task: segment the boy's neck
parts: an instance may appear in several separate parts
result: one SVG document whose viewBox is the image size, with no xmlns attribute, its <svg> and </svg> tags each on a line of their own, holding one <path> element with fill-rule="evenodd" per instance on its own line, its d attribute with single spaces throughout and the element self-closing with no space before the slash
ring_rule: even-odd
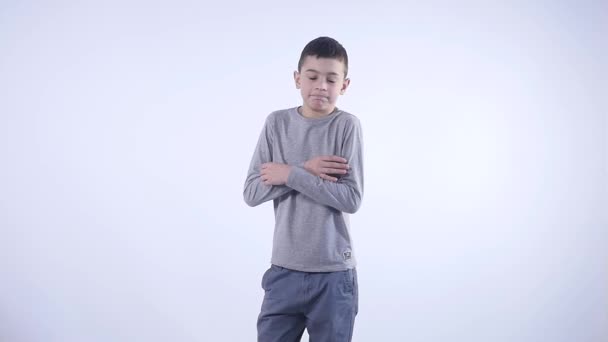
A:
<svg viewBox="0 0 608 342">
<path fill-rule="evenodd" d="M 328 113 L 321 113 L 310 110 L 307 108 L 303 106 L 299 106 L 297 109 L 298 113 L 299 113 L 303 116 L 309 118 L 322 118 L 327 116 L 333 113 L 337 110 L 337 107 L 333 106 L 335 107 Z"/>
</svg>

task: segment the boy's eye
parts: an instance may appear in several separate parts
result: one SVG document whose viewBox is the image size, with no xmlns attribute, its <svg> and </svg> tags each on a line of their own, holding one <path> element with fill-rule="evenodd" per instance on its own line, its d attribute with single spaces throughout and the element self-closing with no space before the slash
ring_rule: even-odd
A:
<svg viewBox="0 0 608 342">
<path fill-rule="evenodd" d="M 332 79 L 328 80 L 328 83 L 336 83 L 336 81 L 334 80 L 330 80 Z M 316 77 L 307 77 L 311 80 L 315 80 L 318 78 Z"/>
</svg>

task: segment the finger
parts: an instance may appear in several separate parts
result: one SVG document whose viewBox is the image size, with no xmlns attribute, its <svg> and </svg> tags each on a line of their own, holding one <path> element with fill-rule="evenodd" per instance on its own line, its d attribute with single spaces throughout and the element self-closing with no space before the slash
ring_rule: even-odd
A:
<svg viewBox="0 0 608 342">
<path fill-rule="evenodd" d="M 322 172 L 326 174 L 346 174 L 348 171 L 344 169 L 322 168 L 321 171 Z"/>
<path fill-rule="evenodd" d="M 323 167 L 327 168 L 342 169 L 349 169 L 350 167 L 349 165 L 345 163 L 331 162 L 324 162 L 322 166 Z"/>
<path fill-rule="evenodd" d="M 325 174 L 321 174 L 320 177 L 324 179 L 329 181 L 336 182 L 337 180 L 337 178 L 333 177 L 330 176 Z"/>
<path fill-rule="evenodd" d="M 335 155 L 332 155 L 328 156 L 324 156 L 323 160 L 328 161 L 330 161 L 342 163 L 347 163 L 347 160 L 344 158 Z"/>
</svg>

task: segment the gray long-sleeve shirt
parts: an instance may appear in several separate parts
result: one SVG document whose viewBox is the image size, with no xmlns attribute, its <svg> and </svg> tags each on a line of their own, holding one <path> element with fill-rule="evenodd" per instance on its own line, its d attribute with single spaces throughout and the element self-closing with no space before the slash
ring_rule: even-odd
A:
<svg viewBox="0 0 608 342">
<path fill-rule="evenodd" d="M 348 213 L 354 213 L 359 209 L 363 194 L 363 146 L 361 126 L 357 117 L 344 111 L 337 109 L 326 117 L 318 118 L 308 118 L 301 115 L 295 108 L 276 111 L 268 115 L 250 164 L 244 188 L 244 200 L 248 205 L 253 207 L 270 200 L 274 201 L 275 223 L 271 263 L 291 269 L 310 272 L 323 272 L 344 270 L 355 267 L 356 263 L 348 218 Z M 345 158 L 350 168 L 346 175 L 338 176 L 338 182 L 327 181 L 309 172 L 302 167 L 307 160 L 322 155 L 336 155 Z M 275 186 L 265 185 L 260 178 L 261 165 L 268 162 L 282 163 L 292 166 L 286 185 Z"/>
</svg>

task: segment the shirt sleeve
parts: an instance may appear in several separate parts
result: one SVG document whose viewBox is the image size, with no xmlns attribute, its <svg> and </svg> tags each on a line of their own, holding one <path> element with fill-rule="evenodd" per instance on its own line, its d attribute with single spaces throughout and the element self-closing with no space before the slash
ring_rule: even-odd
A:
<svg viewBox="0 0 608 342">
<path fill-rule="evenodd" d="M 311 198 L 321 204 L 329 206 L 346 213 L 354 213 L 359 209 L 362 199 L 364 187 L 363 160 L 363 137 L 360 123 L 356 118 L 350 130 L 346 135 L 342 150 L 343 154 L 341 157 L 345 158 L 350 167 L 349 172 L 341 177 L 335 182 L 325 180 L 310 173 L 300 166 L 292 166 L 286 185 L 303 194 Z"/>
<path fill-rule="evenodd" d="M 267 119 L 260 135 L 249 167 L 248 172 L 244 186 L 244 193 L 243 191 L 244 200 L 249 206 L 253 207 L 265 202 L 279 197 L 294 190 L 286 185 L 267 185 L 262 182 L 260 174 L 261 169 L 261 165 L 268 162 L 272 162 L 272 144 L 273 134 L 269 123 L 269 119 Z"/>
</svg>

